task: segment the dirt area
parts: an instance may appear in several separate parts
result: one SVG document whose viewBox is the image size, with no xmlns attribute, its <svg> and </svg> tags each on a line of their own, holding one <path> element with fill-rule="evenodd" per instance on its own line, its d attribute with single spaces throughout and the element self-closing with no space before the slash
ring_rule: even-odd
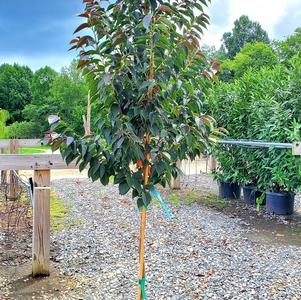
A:
<svg viewBox="0 0 301 300">
<path fill-rule="evenodd" d="M 1 278 L 10 282 L 10 295 L 0 295 L 0 300 L 7 300 L 16 299 L 20 300 L 27 299 L 43 299 L 43 295 L 52 295 L 52 299 L 56 299 L 60 295 L 61 291 L 68 292 L 68 290 L 72 290 L 78 286 L 79 282 L 69 277 L 60 275 L 58 271 L 53 266 L 51 269 L 51 274 L 49 277 L 45 277 L 33 278 L 30 271 L 31 269 L 31 265 L 30 261 L 25 263 L 17 266 L 11 266 L 1 267 L 0 272 L 0 276 Z"/>
</svg>

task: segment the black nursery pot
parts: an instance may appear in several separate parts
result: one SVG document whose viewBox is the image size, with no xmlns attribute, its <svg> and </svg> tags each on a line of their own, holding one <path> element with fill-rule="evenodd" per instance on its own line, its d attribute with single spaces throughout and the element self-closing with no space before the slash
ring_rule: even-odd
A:
<svg viewBox="0 0 301 300">
<path fill-rule="evenodd" d="M 220 182 L 219 187 L 219 196 L 220 198 L 233 199 L 240 199 L 241 192 L 241 188 L 239 184 L 235 183 Z"/>
<path fill-rule="evenodd" d="M 293 193 L 286 192 L 280 193 L 270 192 L 266 192 L 266 209 L 269 214 L 284 215 L 289 215 L 293 214 L 294 208 L 294 202 L 295 194 Z"/>
<path fill-rule="evenodd" d="M 262 194 L 262 192 L 258 191 L 256 186 L 252 185 L 245 185 L 247 186 L 243 186 L 243 194 L 245 202 L 249 205 L 256 205 L 256 199 L 260 197 Z"/>
</svg>

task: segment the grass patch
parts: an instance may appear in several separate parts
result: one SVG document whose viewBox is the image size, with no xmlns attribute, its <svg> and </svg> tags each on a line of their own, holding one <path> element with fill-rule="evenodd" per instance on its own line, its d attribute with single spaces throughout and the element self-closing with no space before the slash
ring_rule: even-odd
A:
<svg viewBox="0 0 301 300">
<path fill-rule="evenodd" d="M 172 202 L 175 205 L 180 205 L 182 204 L 187 205 L 191 205 L 194 203 L 203 203 L 208 205 L 212 207 L 215 207 L 220 209 L 228 207 L 228 202 L 223 199 L 220 199 L 217 195 L 213 194 L 205 194 L 200 192 L 192 191 L 179 191 L 173 194 L 172 194 L 167 197 L 167 200 Z"/>
<path fill-rule="evenodd" d="M 202 197 L 202 201 L 207 203 L 217 208 L 221 208 L 220 209 L 229 207 L 229 202 L 227 200 L 219 198 L 217 195 L 211 194 L 203 194 Z"/>
<path fill-rule="evenodd" d="M 20 149 L 19 153 L 22 154 L 38 154 L 45 153 L 48 149 L 49 151 L 50 147 L 46 145 L 40 145 L 42 146 L 30 147 L 25 147 Z"/>
<path fill-rule="evenodd" d="M 50 198 L 50 221 L 51 231 L 60 231 L 64 229 L 68 229 L 75 226 L 78 226 L 83 223 L 80 219 L 68 220 L 68 215 L 70 214 L 71 210 L 72 207 L 70 205 L 66 205 L 63 201 L 63 200 L 56 196 L 56 195 L 52 190 Z"/>
</svg>

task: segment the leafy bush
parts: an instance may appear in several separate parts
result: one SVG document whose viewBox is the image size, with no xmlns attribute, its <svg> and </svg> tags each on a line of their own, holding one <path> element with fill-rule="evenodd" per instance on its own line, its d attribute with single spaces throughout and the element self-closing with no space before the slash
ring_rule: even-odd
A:
<svg viewBox="0 0 301 300">
<path fill-rule="evenodd" d="M 222 83 L 214 87 L 207 97 L 208 110 L 217 121 L 219 126 L 225 127 L 229 132 L 228 139 L 244 139 L 288 143 L 301 140 L 301 117 L 300 113 L 301 93 L 301 58 L 295 57 L 288 66 L 278 65 L 273 69 L 263 68 L 258 71 L 248 70 L 241 78 L 229 83 Z M 219 161 L 219 165 L 215 175 L 216 178 L 244 184 L 256 184 L 263 190 L 278 191 L 292 191 L 301 188 L 301 169 L 300 158 L 293 157 L 290 151 L 282 149 L 260 149 L 222 146 L 218 145 L 214 150 L 214 154 Z"/>
<path fill-rule="evenodd" d="M 241 77 L 248 69 L 252 68 L 253 71 L 261 69 L 263 66 L 272 67 L 279 61 L 276 54 L 270 46 L 262 42 L 258 42 L 253 44 L 249 43 L 244 46 L 239 53 L 237 53 L 233 60 L 228 59 L 224 61 L 222 65 L 222 69 L 233 71 L 234 73 L 234 77 L 237 78 Z"/>
<path fill-rule="evenodd" d="M 7 138 L 7 130 L 6 123 L 9 118 L 9 114 L 6 110 L 0 109 L 0 139 L 4 139 Z"/>
<path fill-rule="evenodd" d="M 214 179 L 220 182 L 236 183 L 240 183 L 241 177 L 242 172 L 244 167 L 243 162 L 239 157 L 240 149 L 236 147 L 232 146 L 228 146 L 216 145 L 213 152 L 215 157 L 218 158 L 219 163 L 216 170 L 213 171 Z"/>
<path fill-rule="evenodd" d="M 11 138 L 31 138 L 42 137 L 39 133 L 39 128 L 37 128 L 36 124 L 37 123 L 24 121 L 25 122 L 16 122 L 12 124 L 8 127 L 8 137 Z"/>
</svg>

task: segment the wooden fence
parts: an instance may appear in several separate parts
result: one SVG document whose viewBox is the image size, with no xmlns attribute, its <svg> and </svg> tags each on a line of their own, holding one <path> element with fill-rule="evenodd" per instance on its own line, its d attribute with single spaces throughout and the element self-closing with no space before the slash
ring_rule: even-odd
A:
<svg viewBox="0 0 301 300">
<path fill-rule="evenodd" d="M 60 169 L 74 169 L 76 164 L 72 163 L 68 167 L 59 154 L 40 154 L 30 155 L 8 154 L 0 154 L 0 170 L 3 172 L 14 170 L 33 170 L 34 174 L 33 182 L 34 187 L 33 194 L 33 231 L 32 254 L 32 272 L 33 276 L 45 275 L 49 275 L 50 257 L 50 182 L 51 170 Z M 19 147 L 29 147 L 41 145 L 40 140 L 0 140 L 0 147 L 5 149 L 10 148 L 10 152 L 14 153 L 18 152 Z M 12 179 L 12 174 L 10 177 L 10 188 L 16 191 L 17 187 Z M 11 191 L 9 196 L 12 196 Z"/>
</svg>

